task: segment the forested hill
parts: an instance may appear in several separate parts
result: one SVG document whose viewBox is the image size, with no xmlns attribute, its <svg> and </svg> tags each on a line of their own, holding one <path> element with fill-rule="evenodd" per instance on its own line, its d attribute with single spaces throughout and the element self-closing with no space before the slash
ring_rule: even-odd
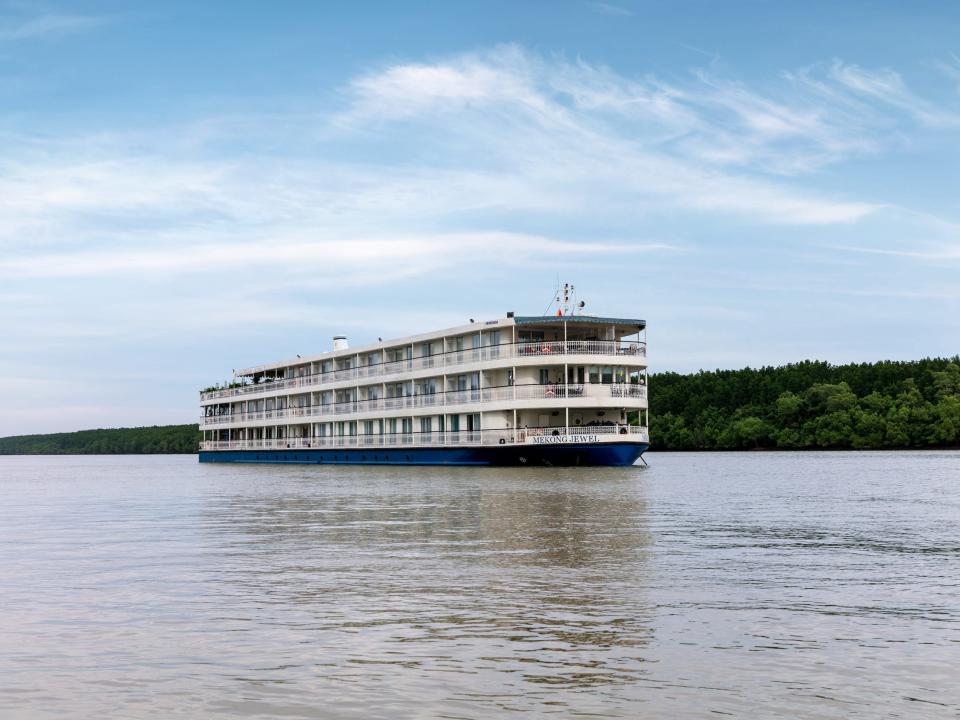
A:
<svg viewBox="0 0 960 720">
<path fill-rule="evenodd" d="M 672 450 L 766 448 L 849 448 L 858 449 L 960 447 L 960 357 L 943 359 L 839 365 L 810 361 L 780 367 L 704 372 L 688 375 L 660 372 L 649 377 L 650 433 L 653 449 Z"/>
<path fill-rule="evenodd" d="M 37 435 L 29 435 L 0 438 L 0 455 L 39 454 L 156 454 L 197 453 L 201 435 L 196 424 L 183 425 L 87 430 L 77 432 Z"/>
</svg>

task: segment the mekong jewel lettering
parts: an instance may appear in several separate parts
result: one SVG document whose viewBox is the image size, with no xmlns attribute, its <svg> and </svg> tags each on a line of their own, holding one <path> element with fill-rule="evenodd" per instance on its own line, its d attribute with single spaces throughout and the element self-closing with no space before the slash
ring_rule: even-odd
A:
<svg viewBox="0 0 960 720">
<path fill-rule="evenodd" d="M 600 442 L 600 435 L 547 435 L 545 436 L 535 436 L 527 440 L 532 444 L 555 444 Z"/>
</svg>

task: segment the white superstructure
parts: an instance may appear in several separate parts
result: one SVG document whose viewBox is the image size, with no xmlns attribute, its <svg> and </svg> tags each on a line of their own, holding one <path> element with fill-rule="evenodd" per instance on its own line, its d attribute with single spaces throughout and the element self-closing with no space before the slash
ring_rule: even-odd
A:
<svg viewBox="0 0 960 720">
<path fill-rule="evenodd" d="M 336 337 L 334 351 L 237 370 L 232 383 L 201 392 L 202 451 L 441 447 L 628 441 L 647 442 L 646 325 L 642 320 L 571 315 L 514 317 L 510 312 L 507 317 L 351 348 L 343 336 Z"/>
</svg>

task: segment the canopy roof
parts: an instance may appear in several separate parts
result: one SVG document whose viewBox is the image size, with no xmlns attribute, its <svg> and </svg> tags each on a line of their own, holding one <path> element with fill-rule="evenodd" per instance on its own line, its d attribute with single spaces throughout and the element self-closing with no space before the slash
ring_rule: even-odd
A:
<svg viewBox="0 0 960 720">
<path fill-rule="evenodd" d="M 639 319 L 623 318 L 601 317 L 586 315 L 570 315 L 562 316 L 557 315 L 553 316 L 518 316 L 513 319 L 517 325 L 536 325 L 569 323 L 627 327 L 634 327 L 640 330 L 645 329 L 646 324 L 645 320 Z"/>
</svg>

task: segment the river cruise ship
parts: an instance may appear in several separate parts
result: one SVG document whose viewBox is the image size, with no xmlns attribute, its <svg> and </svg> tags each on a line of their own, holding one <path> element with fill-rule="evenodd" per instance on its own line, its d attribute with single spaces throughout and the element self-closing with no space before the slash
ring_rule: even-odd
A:
<svg viewBox="0 0 960 720">
<path fill-rule="evenodd" d="M 201 462 L 357 464 L 543 465 L 624 466 L 633 464 L 648 447 L 647 419 L 646 324 L 643 320 L 570 314 L 506 317 L 353 348 L 339 335 L 331 352 L 280 361 L 235 371 L 233 381 L 201 392 Z"/>
</svg>

